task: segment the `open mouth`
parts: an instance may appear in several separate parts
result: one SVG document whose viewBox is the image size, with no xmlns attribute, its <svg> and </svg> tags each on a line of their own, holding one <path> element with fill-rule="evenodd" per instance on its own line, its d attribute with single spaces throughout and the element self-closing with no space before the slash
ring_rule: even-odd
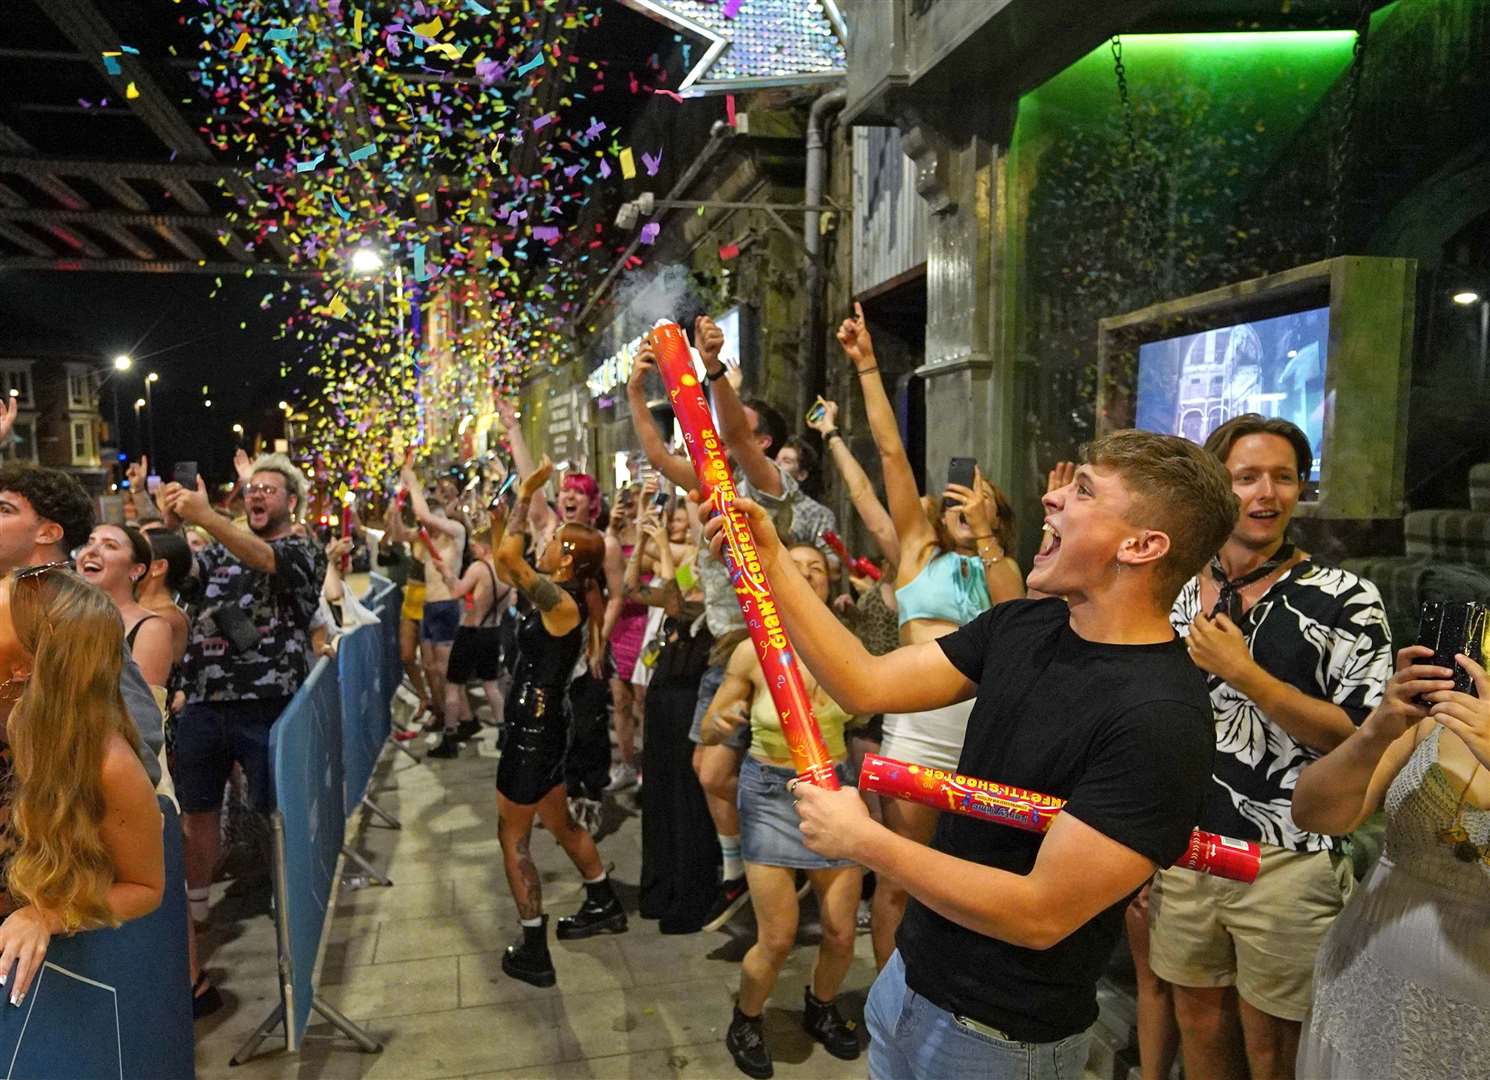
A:
<svg viewBox="0 0 1490 1080">
<path fill-rule="evenodd" d="M 1248 517 L 1253 520 L 1264 521 L 1271 521 L 1281 516 L 1279 511 L 1275 510 L 1258 510 L 1249 512 Z"/>
<path fill-rule="evenodd" d="M 80 574 L 100 574 L 103 570 L 103 564 L 100 559 L 93 557 L 86 557 L 78 562 L 77 567 Z"/>
<path fill-rule="evenodd" d="M 1035 557 L 1036 561 L 1044 561 L 1054 556 L 1061 544 L 1061 539 L 1060 535 L 1051 522 L 1047 521 L 1043 524 L 1041 546 Z"/>
</svg>

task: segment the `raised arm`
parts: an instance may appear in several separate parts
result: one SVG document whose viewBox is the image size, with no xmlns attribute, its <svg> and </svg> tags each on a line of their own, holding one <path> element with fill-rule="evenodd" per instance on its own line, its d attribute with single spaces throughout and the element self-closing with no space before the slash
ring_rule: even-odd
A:
<svg viewBox="0 0 1490 1080">
<path fill-rule="evenodd" d="M 722 437 L 738 466 L 757 490 L 773 497 L 785 495 L 785 487 L 780 471 L 758 443 L 733 383 L 724 377 L 725 368 L 719 357 L 724 343 L 723 333 L 709 316 L 699 316 L 695 328 L 695 341 L 706 372 Z"/>
<path fill-rule="evenodd" d="M 656 371 L 655 355 L 649 340 L 644 340 L 633 361 L 633 367 L 627 383 L 627 396 L 632 425 L 648 462 L 676 486 L 688 491 L 697 488 L 697 480 L 693 469 L 687 458 L 671 454 L 646 403 L 645 382 L 648 373 Z"/>
<path fill-rule="evenodd" d="M 944 497 L 957 503 L 965 521 L 973 533 L 991 603 L 995 604 L 1025 596 L 1023 577 L 1012 553 L 1005 551 L 998 537 L 997 509 L 991 485 L 983 478 L 980 470 L 975 466 L 973 488 L 952 484 L 947 485 Z"/>
<path fill-rule="evenodd" d="M 823 411 L 820 417 L 808 421 L 808 426 L 820 433 L 839 472 L 844 480 L 853 505 L 881 554 L 894 568 L 899 566 L 900 543 L 891 517 L 879 499 L 867 474 L 854 456 L 835 424 L 839 406 L 833 401 L 823 401 Z"/>
<path fill-rule="evenodd" d="M 843 321 L 837 334 L 846 358 L 853 366 L 859 379 L 869 425 L 881 458 L 881 468 L 889 511 L 900 543 L 902 560 L 918 560 L 925 548 L 935 542 L 935 535 L 922 510 L 914 474 L 900 436 L 892 404 L 885 390 L 861 306 L 855 303 L 855 318 Z"/>
<path fill-rule="evenodd" d="M 516 505 L 497 546 L 495 554 L 496 569 L 503 580 L 519 589 L 538 608 L 547 633 L 560 638 L 579 625 L 581 615 L 578 607 L 570 595 L 530 565 L 524 557 L 528 542 L 527 531 L 528 505 L 552 473 L 552 465 L 546 457 L 533 474 L 525 476 L 520 486 Z"/>
<path fill-rule="evenodd" d="M 1300 828 L 1327 835 L 1344 835 L 1354 830 L 1382 805 L 1386 791 L 1427 729 L 1428 708 L 1417 703 L 1420 695 L 1452 689 L 1452 670 L 1431 665 L 1432 649 L 1412 645 L 1397 652 L 1396 670 L 1385 691 L 1382 701 L 1350 736 L 1328 753 L 1307 765 L 1298 776 L 1292 799 L 1291 816 Z"/>
<path fill-rule="evenodd" d="M 521 429 L 517 408 L 514 403 L 497 393 L 494 397 L 495 410 L 502 420 L 512 450 L 514 467 L 520 477 L 531 475 L 537 467 Z M 553 513 L 546 500 L 540 498 L 536 505 L 530 508 L 530 525 L 540 536 L 550 526 Z"/>
<path fill-rule="evenodd" d="M 976 686 L 952 665 L 935 641 L 902 647 L 882 656 L 873 656 L 818 598 L 784 550 L 768 516 L 760 505 L 742 498 L 735 503 L 746 518 L 754 538 L 761 565 L 797 656 L 808 666 L 826 693 L 848 713 L 859 715 L 920 712 L 965 700 L 976 692 Z M 705 535 L 720 558 L 724 536 L 720 517 L 705 525 Z"/>
<path fill-rule="evenodd" d="M 749 711 L 754 695 L 753 674 L 759 665 L 752 640 L 747 639 L 740 642 L 730 654 L 721 684 L 710 704 L 700 725 L 700 738 L 704 745 L 716 745 L 730 738 L 743 724 L 747 724 Z"/>
<path fill-rule="evenodd" d="M 161 488 L 161 501 L 167 513 L 166 524 L 174 528 L 177 519 L 202 528 L 248 568 L 272 576 L 278 571 L 277 559 L 272 546 L 247 529 L 240 528 L 213 509 L 208 501 L 203 479 L 198 475 L 196 490 L 188 490 L 173 482 Z"/>
<path fill-rule="evenodd" d="M 406 460 L 401 471 L 401 483 L 408 494 L 409 500 L 417 521 L 424 527 L 450 537 L 458 539 L 464 537 L 464 526 L 452 517 L 436 515 L 431 512 L 418 477 L 413 467 L 411 454 Z"/>
</svg>

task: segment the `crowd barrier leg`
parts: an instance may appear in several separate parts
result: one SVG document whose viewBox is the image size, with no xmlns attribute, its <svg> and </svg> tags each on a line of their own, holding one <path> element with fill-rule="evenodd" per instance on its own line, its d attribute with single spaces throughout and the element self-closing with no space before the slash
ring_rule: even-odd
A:
<svg viewBox="0 0 1490 1080">
<path fill-rule="evenodd" d="M 391 879 L 374 867 L 369 861 L 354 850 L 348 845 L 344 845 L 341 850 L 343 857 L 353 863 L 362 870 L 363 874 L 380 886 L 390 887 L 394 884 Z"/>
<path fill-rule="evenodd" d="M 262 1043 L 275 1028 L 283 1025 L 286 1016 L 283 1002 L 276 1005 L 229 1061 L 230 1067 L 236 1067 L 248 1060 L 255 1054 Z"/>
<path fill-rule="evenodd" d="M 364 795 L 361 801 L 363 806 L 383 821 L 388 828 L 398 830 L 402 828 L 401 823 L 392 815 L 380 807 L 368 796 Z"/>
<path fill-rule="evenodd" d="M 382 1044 L 371 1037 L 354 1023 L 333 1007 L 324 1001 L 318 993 L 312 999 L 312 1009 L 338 1029 L 356 1044 L 365 1053 L 380 1053 L 383 1048 Z"/>
</svg>

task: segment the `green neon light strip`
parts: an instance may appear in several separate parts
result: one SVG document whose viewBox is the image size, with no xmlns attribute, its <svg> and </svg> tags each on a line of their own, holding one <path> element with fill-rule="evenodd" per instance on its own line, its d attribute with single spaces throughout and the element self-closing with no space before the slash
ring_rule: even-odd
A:
<svg viewBox="0 0 1490 1080">
<path fill-rule="evenodd" d="M 1356 32 L 1348 30 L 1226 32 L 1206 33 L 1122 34 L 1125 47 L 1130 42 L 1141 47 L 1148 46 L 1195 48 L 1200 47 L 1271 47 L 1291 45 L 1317 47 L 1353 42 Z"/>
</svg>

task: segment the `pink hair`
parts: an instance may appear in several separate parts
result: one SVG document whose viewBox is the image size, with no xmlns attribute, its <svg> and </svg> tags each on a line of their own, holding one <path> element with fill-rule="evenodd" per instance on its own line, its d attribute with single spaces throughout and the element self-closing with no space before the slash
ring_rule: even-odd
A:
<svg viewBox="0 0 1490 1080">
<path fill-rule="evenodd" d="M 561 490 L 571 490 L 584 495 L 588 498 L 590 519 L 592 523 L 597 520 L 600 512 L 600 492 L 598 484 L 595 478 L 589 474 L 578 472 L 572 472 L 565 475 L 561 485 Z"/>
</svg>

